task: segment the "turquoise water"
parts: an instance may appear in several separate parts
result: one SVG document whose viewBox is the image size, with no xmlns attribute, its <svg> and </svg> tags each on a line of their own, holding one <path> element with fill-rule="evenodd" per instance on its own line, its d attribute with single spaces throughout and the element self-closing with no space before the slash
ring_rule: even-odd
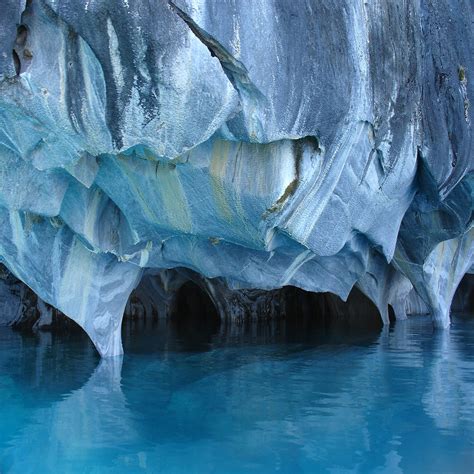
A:
<svg viewBox="0 0 474 474">
<path fill-rule="evenodd" d="M 416 318 L 368 335 L 325 333 L 302 327 L 285 328 L 284 324 L 253 325 L 243 328 L 223 328 L 215 335 L 179 331 L 163 323 L 152 325 L 126 323 L 123 333 L 127 355 L 122 360 L 100 360 L 83 334 L 70 335 L 55 334 L 23 335 L 4 329 L 0 330 L 0 473 L 156 473 L 309 472 L 474 473 L 474 320 L 456 320 L 450 331 L 433 332 L 428 319 Z"/>
</svg>

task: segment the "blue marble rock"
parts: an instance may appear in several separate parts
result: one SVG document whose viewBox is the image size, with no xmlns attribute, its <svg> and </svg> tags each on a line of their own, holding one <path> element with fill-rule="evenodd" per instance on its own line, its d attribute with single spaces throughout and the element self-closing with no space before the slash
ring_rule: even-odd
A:
<svg viewBox="0 0 474 474">
<path fill-rule="evenodd" d="M 436 326 L 449 327 L 452 297 L 465 274 L 474 272 L 473 218 L 474 168 L 472 128 L 474 13 L 471 0 L 451 2 L 328 1 L 324 0 L 159 0 L 155 2 L 119 0 L 6 0 L 0 20 L 0 261 L 38 296 L 46 322 L 50 304 L 84 327 L 103 357 L 122 354 L 120 329 L 124 310 L 132 291 L 146 278 L 160 282 L 149 286 L 166 303 L 172 269 L 181 269 L 179 275 L 199 275 L 216 306 L 229 305 L 226 299 L 246 301 L 249 291 L 272 290 L 290 285 L 312 292 L 331 292 L 346 300 L 354 287 L 372 300 L 387 324 L 389 304 L 400 319 L 416 307 L 431 313 Z M 0 303 L 13 314 L 19 301 L 7 296 L 0 281 Z"/>
</svg>

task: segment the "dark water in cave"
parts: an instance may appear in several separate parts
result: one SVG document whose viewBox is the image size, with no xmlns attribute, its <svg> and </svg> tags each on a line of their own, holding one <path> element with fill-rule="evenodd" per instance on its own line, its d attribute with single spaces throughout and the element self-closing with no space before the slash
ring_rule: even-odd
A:
<svg viewBox="0 0 474 474">
<path fill-rule="evenodd" d="M 450 331 L 433 331 L 428 319 L 420 317 L 366 334 L 273 322 L 232 326 L 205 325 L 201 331 L 174 323 L 125 321 L 124 328 L 125 358 L 100 361 L 88 339 L 81 333 L 53 333 L 23 334 L 0 328 L 0 473 L 119 473 L 164 472 L 168 473 L 315 472 L 463 473 L 474 472 L 474 319 L 456 319 Z"/>
</svg>

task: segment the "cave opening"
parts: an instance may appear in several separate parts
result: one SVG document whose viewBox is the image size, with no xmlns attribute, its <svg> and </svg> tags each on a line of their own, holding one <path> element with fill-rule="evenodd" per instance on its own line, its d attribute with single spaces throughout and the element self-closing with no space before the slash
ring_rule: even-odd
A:
<svg viewBox="0 0 474 474">
<path fill-rule="evenodd" d="M 33 55 L 31 51 L 27 46 L 29 32 L 27 26 L 23 24 L 20 24 L 17 29 L 17 34 L 15 40 L 14 47 L 12 51 L 12 57 L 16 75 L 19 76 L 23 72 L 27 70 L 31 62 Z"/>
<path fill-rule="evenodd" d="M 20 59 L 16 51 L 14 49 L 12 52 L 13 61 L 16 75 L 20 75 L 21 71 L 21 64 Z"/>
<path fill-rule="evenodd" d="M 468 274 L 463 277 L 456 290 L 451 306 L 451 312 L 455 314 L 474 315 L 474 274 Z"/>
<path fill-rule="evenodd" d="M 346 302 L 334 294 L 328 292 L 322 293 L 310 292 L 294 287 L 286 287 L 281 290 L 282 294 L 280 306 L 287 321 L 305 321 L 320 328 L 340 328 L 345 327 L 353 329 L 380 329 L 382 325 L 380 314 L 374 303 L 356 288 L 351 291 Z"/>
<path fill-rule="evenodd" d="M 388 311 L 389 321 L 391 325 L 396 323 L 396 317 L 394 309 L 390 303 L 388 306 Z"/>
<path fill-rule="evenodd" d="M 342 340 L 346 337 L 372 335 L 379 332 L 383 325 L 378 309 L 365 295 L 355 288 L 351 291 L 346 302 L 332 293 L 315 293 L 291 286 L 273 290 L 231 290 L 220 282 L 211 280 L 206 283 L 197 273 L 191 280 L 179 273 L 171 273 L 166 277 L 155 275 L 146 275 L 131 295 L 125 311 L 122 335 L 126 349 L 151 352 L 174 348 L 181 350 L 209 350 L 209 344 L 241 343 L 315 343 L 336 338 Z M 394 312 L 389 309 L 392 323 Z M 139 338 L 142 347 L 138 349 Z"/>
<path fill-rule="evenodd" d="M 26 26 L 22 24 L 18 26 L 17 31 L 16 41 L 15 42 L 18 47 L 24 47 L 26 44 L 27 39 L 28 35 L 28 30 Z"/>
<path fill-rule="evenodd" d="M 178 337 L 188 340 L 196 340 L 207 341 L 218 332 L 221 324 L 221 318 L 214 303 L 206 291 L 192 281 L 188 281 L 181 286 L 176 293 L 174 299 L 174 304 L 171 305 L 169 320 L 171 327 L 175 332 Z"/>
</svg>

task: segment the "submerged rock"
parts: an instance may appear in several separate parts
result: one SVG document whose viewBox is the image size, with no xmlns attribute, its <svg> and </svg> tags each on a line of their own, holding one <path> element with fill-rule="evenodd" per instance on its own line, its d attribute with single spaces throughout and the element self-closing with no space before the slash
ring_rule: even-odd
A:
<svg viewBox="0 0 474 474">
<path fill-rule="evenodd" d="M 201 275 L 217 302 L 231 292 L 241 305 L 250 292 L 293 286 L 312 292 L 331 292 L 345 300 L 355 287 L 375 302 L 384 323 L 389 323 L 388 304 L 401 319 L 410 307 L 425 307 L 439 326 L 448 327 L 451 302 L 460 280 L 474 268 L 472 111 L 474 58 L 472 53 L 474 12 L 469 0 L 460 0 L 457 7 L 426 2 L 398 4 L 375 2 L 178 0 L 172 1 L 7 0 L 0 23 L 0 259 L 14 275 L 28 285 L 40 299 L 73 319 L 85 329 L 103 357 L 121 354 L 121 321 L 129 296 L 146 275 L 166 282 L 166 270 L 183 268 Z M 167 287 L 160 284 L 162 301 L 166 303 Z"/>
</svg>

